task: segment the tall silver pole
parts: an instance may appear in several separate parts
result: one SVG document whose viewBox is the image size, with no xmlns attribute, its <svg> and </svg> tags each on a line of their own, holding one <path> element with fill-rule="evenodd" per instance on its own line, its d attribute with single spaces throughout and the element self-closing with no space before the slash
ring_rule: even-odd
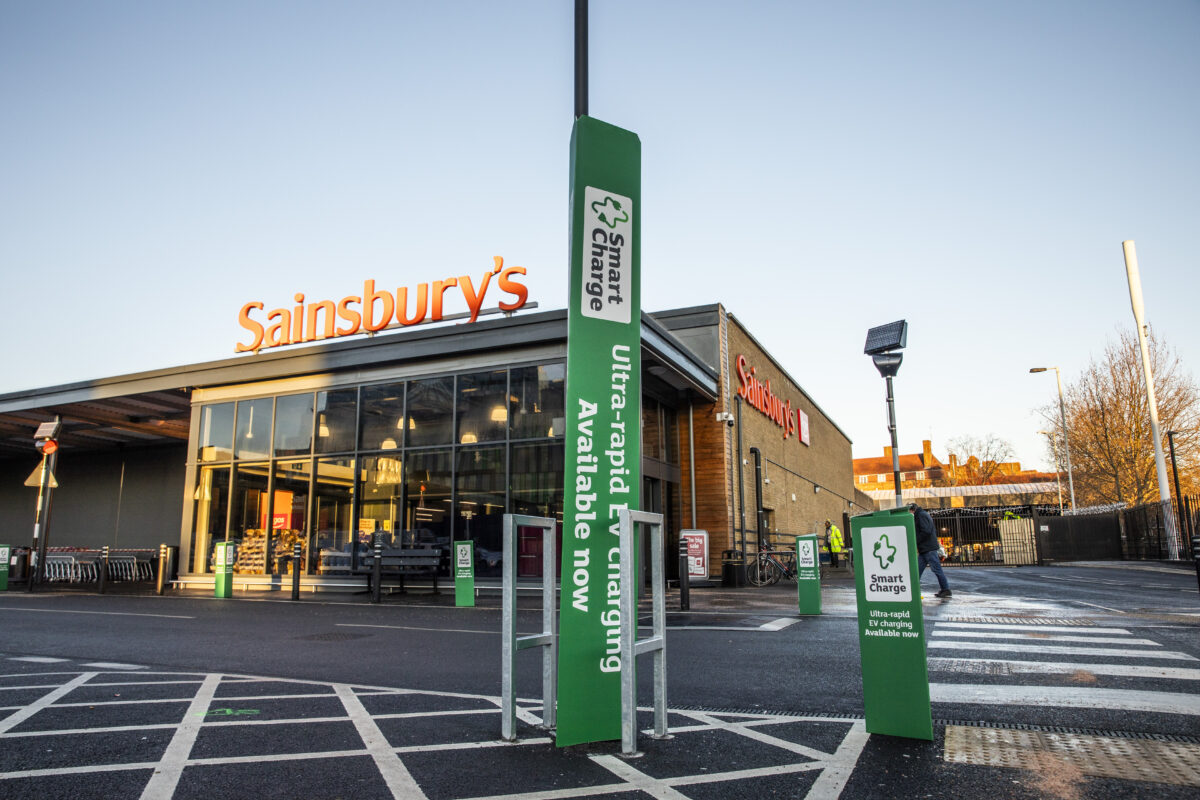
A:
<svg viewBox="0 0 1200 800">
<path fill-rule="evenodd" d="M 1165 526 L 1167 531 L 1168 557 L 1174 561 L 1179 558 L 1179 548 L 1174 517 L 1170 504 L 1170 492 L 1160 434 L 1157 408 L 1149 350 L 1145 334 L 1144 309 L 1140 278 L 1134 242 L 1126 239 L 1123 248 L 1132 308 L 1136 324 L 1143 365 L 1150 416 L 1152 437 L 1154 446 L 1157 476 Z"/>
<path fill-rule="evenodd" d="M 1068 429 L 1065 414 L 1065 407 L 1061 381 L 1061 375 L 1058 367 L 1054 367 L 1056 375 L 1060 405 L 1060 414 L 1064 440 L 1064 446 L 1066 457 L 1071 506 L 1073 512 L 1077 509 L 1073 482 L 1073 474 L 1071 461 Z"/>
</svg>

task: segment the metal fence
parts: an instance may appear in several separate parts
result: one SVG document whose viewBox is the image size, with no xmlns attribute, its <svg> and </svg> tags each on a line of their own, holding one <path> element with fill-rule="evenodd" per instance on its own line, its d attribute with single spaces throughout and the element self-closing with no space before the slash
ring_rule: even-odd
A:
<svg viewBox="0 0 1200 800">
<path fill-rule="evenodd" d="M 944 564 L 961 566 L 1008 565 L 1038 564 L 1037 521 L 1041 514 L 1051 511 L 1048 507 L 1021 506 L 1005 508 L 963 508 L 930 510 L 939 540 L 947 554 Z"/>
</svg>

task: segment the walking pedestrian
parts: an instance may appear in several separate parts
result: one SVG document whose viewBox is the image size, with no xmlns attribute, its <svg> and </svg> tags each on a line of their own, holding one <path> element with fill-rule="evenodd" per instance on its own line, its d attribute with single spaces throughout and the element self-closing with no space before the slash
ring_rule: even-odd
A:
<svg viewBox="0 0 1200 800">
<path fill-rule="evenodd" d="M 930 514 L 915 503 L 910 503 L 909 509 L 914 516 L 919 567 L 918 578 L 918 585 L 927 565 L 936 577 L 938 581 L 940 589 L 934 596 L 941 598 L 948 598 L 952 596 L 950 587 L 942 569 L 939 555 L 940 545 L 936 533 L 936 529 Z"/>
</svg>

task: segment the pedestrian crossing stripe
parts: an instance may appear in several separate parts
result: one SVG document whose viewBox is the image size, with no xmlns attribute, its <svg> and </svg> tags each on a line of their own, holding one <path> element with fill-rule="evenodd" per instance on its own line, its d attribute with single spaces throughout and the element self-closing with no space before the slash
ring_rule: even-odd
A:
<svg viewBox="0 0 1200 800">
<path fill-rule="evenodd" d="M 1138 650 L 1092 647 L 1077 647 L 1054 645 L 1035 646 L 1031 648 L 1030 643 L 972 642 L 949 641 L 932 638 L 927 645 L 929 649 L 963 650 L 975 650 L 997 652 L 1037 653 L 1057 655 L 1079 655 L 1153 659 L 1197 661 L 1196 657 L 1181 652 Z"/>
<path fill-rule="evenodd" d="M 1103 636 L 1088 636 L 1060 635 L 1052 633 L 1016 631 L 995 632 L 989 631 L 955 630 L 939 630 L 934 631 L 932 635 L 965 638 L 998 639 L 1017 639 L 1037 641 L 1051 641 L 1094 644 L 1115 644 L 1160 647 L 1159 643 L 1146 639 L 1138 639 Z"/>
</svg>

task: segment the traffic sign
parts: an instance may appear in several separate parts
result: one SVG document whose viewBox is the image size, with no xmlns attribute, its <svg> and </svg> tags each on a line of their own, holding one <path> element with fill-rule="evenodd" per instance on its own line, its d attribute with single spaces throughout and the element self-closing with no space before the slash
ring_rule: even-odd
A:
<svg viewBox="0 0 1200 800">
<path fill-rule="evenodd" d="M 45 439 L 37 442 L 36 447 L 41 451 L 43 455 L 49 455 L 55 453 L 59 447 L 58 442 L 54 439 Z"/>
</svg>

